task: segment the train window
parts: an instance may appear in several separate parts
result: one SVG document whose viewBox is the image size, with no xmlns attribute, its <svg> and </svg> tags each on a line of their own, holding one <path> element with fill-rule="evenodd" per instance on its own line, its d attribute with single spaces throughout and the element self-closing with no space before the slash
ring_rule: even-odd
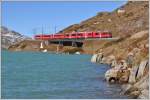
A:
<svg viewBox="0 0 150 100">
<path fill-rule="evenodd" d="M 99 35 L 99 33 L 96 33 L 96 35 Z"/>
<path fill-rule="evenodd" d="M 76 34 L 72 34 L 72 36 L 76 36 Z"/>
</svg>

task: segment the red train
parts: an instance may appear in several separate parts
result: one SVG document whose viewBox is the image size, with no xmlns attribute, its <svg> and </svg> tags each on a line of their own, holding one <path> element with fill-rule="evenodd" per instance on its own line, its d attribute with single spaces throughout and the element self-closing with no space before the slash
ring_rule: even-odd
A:
<svg viewBox="0 0 150 100">
<path fill-rule="evenodd" d="M 38 39 L 46 40 L 53 39 L 73 39 L 78 38 L 76 39 L 81 38 L 112 38 L 112 34 L 109 32 L 75 32 L 71 33 L 66 33 L 64 34 L 60 33 L 56 34 L 44 35 L 43 34 L 35 35 L 35 37 L 33 38 Z"/>
</svg>

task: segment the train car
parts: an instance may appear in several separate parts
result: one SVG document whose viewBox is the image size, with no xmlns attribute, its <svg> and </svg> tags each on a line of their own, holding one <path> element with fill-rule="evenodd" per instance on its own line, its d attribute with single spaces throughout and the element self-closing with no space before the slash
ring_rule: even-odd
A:
<svg viewBox="0 0 150 100">
<path fill-rule="evenodd" d="M 71 33 L 68 33 L 64 34 L 60 33 L 56 34 L 44 35 L 43 34 L 35 35 L 35 37 L 33 38 L 38 39 L 46 40 L 51 39 L 73 39 L 78 38 L 76 39 L 83 38 L 112 38 L 112 34 L 109 32 L 75 32 Z"/>
<path fill-rule="evenodd" d="M 77 38 L 87 38 L 87 33 L 85 32 L 81 32 L 77 33 L 76 39 Z"/>
<path fill-rule="evenodd" d="M 102 32 L 101 34 L 101 38 L 112 38 L 112 34 L 109 32 Z"/>
<path fill-rule="evenodd" d="M 75 33 L 71 33 L 70 36 L 71 39 L 77 38 L 77 32 L 73 32 Z"/>
<path fill-rule="evenodd" d="M 43 38 L 42 34 L 38 34 L 40 35 L 35 35 L 34 38 L 38 40 L 38 39 L 42 39 Z"/>
<path fill-rule="evenodd" d="M 51 35 L 43 35 L 43 40 L 47 40 L 52 38 Z"/>
<path fill-rule="evenodd" d="M 64 37 L 64 35 L 62 34 L 54 34 L 53 37 L 53 39 L 63 39 Z"/>
<path fill-rule="evenodd" d="M 52 36 L 50 35 L 46 35 L 40 34 L 42 35 L 35 35 L 34 39 L 35 38 L 36 39 L 47 40 L 52 38 Z"/>
<path fill-rule="evenodd" d="M 64 33 L 66 34 L 62 34 L 64 35 L 64 39 L 70 39 L 71 38 L 71 34 L 67 33 Z"/>
<path fill-rule="evenodd" d="M 93 38 L 112 38 L 112 34 L 109 32 L 93 32 Z"/>
</svg>

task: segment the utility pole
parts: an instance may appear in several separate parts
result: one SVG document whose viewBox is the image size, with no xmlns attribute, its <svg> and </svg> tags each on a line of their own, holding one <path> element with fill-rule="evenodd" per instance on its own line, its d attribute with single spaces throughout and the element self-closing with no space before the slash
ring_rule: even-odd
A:
<svg viewBox="0 0 150 100">
<path fill-rule="evenodd" d="M 42 27 L 42 36 L 44 32 L 43 26 Z"/>
<path fill-rule="evenodd" d="M 54 28 L 55 28 L 55 33 L 56 35 L 57 28 L 56 24 Z"/>
<path fill-rule="evenodd" d="M 43 36 L 44 32 L 43 25 L 42 27 L 42 39 L 43 41 Z"/>
<path fill-rule="evenodd" d="M 33 31 L 33 36 L 37 35 L 36 34 L 36 28 L 34 28 Z"/>
</svg>

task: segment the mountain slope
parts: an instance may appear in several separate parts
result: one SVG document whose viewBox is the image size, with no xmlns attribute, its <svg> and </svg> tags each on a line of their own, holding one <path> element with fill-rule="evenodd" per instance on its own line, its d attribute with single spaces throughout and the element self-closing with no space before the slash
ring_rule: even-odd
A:
<svg viewBox="0 0 150 100">
<path fill-rule="evenodd" d="M 0 30 L 1 32 L 1 47 L 6 49 L 11 45 L 15 44 L 19 42 L 27 39 L 32 39 L 28 37 L 20 34 L 21 33 L 16 32 L 12 30 L 10 30 L 7 28 L 3 26 L 2 26 Z"/>
<path fill-rule="evenodd" d="M 78 24 L 72 25 L 68 27 L 61 31 L 65 33 L 75 31 L 108 31 L 112 32 L 113 36 L 121 36 L 131 34 L 139 31 L 148 29 L 148 20 L 149 16 L 148 12 L 149 6 L 148 1 L 129 1 L 124 5 L 117 9 L 112 12 L 101 12 L 97 14 L 97 15 L 82 22 Z"/>
<path fill-rule="evenodd" d="M 129 1 L 124 5 L 118 8 L 112 12 L 101 12 L 99 13 L 95 16 L 86 20 L 81 22 L 82 23 L 72 25 L 61 31 L 64 33 L 66 33 L 76 31 L 109 31 L 112 33 L 113 37 L 120 37 L 120 40 L 117 42 L 120 42 L 133 35 L 141 31 L 149 30 L 149 2 L 147 1 Z M 111 41 L 98 41 L 94 40 L 96 41 L 85 41 L 83 47 L 84 52 L 90 54 L 94 53 L 100 49 L 98 48 L 103 48 L 107 45 L 111 46 L 112 45 Z M 118 43 L 116 42 L 115 42 L 113 43 Z M 148 41 L 148 36 L 147 39 Z"/>
</svg>

